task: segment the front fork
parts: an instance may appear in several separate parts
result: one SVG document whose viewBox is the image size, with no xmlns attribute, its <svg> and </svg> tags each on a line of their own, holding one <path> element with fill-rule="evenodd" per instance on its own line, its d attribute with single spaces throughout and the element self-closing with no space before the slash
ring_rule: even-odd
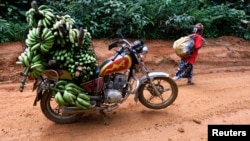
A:
<svg viewBox="0 0 250 141">
<path fill-rule="evenodd" d="M 44 91 L 56 89 L 52 87 L 54 87 L 54 84 L 49 82 L 45 82 L 49 80 L 45 79 L 39 78 L 41 79 L 36 79 L 36 81 L 34 82 L 32 91 L 35 91 L 36 89 L 36 96 L 34 100 L 33 106 L 37 106 L 36 105 L 39 100 L 41 100 L 42 96 Z"/>
<path fill-rule="evenodd" d="M 38 101 L 40 100 L 42 96 L 42 92 L 43 90 L 41 86 L 42 84 L 41 85 L 42 81 L 41 79 L 36 79 L 34 83 L 33 84 L 32 92 L 33 91 L 37 90 L 36 91 L 36 95 L 34 101 L 33 106 L 36 106 Z"/>
</svg>

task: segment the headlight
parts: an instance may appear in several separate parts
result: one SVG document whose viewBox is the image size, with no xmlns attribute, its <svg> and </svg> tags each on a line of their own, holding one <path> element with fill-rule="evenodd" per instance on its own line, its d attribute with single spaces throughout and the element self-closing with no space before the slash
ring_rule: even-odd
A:
<svg viewBox="0 0 250 141">
<path fill-rule="evenodd" d="M 143 48 L 142 48 L 140 56 L 142 61 L 145 61 L 146 59 L 146 55 L 148 52 L 148 47 L 147 46 L 143 46 Z"/>
<path fill-rule="evenodd" d="M 147 54 L 148 52 L 148 47 L 147 46 L 143 46 L 141 53 L 143 54 Z"/>
</svg>

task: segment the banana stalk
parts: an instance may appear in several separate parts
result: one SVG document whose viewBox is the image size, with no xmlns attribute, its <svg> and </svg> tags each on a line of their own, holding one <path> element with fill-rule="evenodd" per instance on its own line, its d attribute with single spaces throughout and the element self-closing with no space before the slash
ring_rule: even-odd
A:
<svg viewBox="0 0 250 141">
<path fill-rule="evenodd" d="M 24 86 L 27 79 L 28 74 L 30 69 L 29 67 L 26 67 L 24 71 L 23 77 L 21 81 L 21 84 L 19 90 L 21 92 L 23 92 Z"/>
</svg>

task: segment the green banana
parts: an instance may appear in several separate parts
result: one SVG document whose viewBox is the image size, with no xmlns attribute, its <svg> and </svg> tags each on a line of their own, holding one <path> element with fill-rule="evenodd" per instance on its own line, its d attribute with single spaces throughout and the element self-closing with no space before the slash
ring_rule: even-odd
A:
<svg viewBox="0 0 250 141">
<path fill-rule="evenodd" d="M 67 83 L 65 87 L 71 87 L 75 88 L 81 92 L 85 92 L 85 90 L 74 83 L 68 83 L 68 85 Z"/>
<path fill-rule="evenodd" d="M 45 27 L 42 32 L 42 38 L 45 39 L 46 38 L 52 33 L 50 29 L 49 31 L 49 28 Z"/>
<path fill-rule="evenodd" d="M 26 55 L 23 53 L 21 54 L 23 59 L 23 63 L 25 67 L 30 67 L 30 63 L 28 59 L 27 55 Z"/>
<path fill-rule="evenodd" d="M 65 90 L 65 86 L 64 85 L 60 85 L 55 88 L 57 88 L 61 90 Z"/>
<path fill-rule="evenodd" d="M 35 69 L 33 68 L 44 66 L 41 64 L 34 64 L 30 66 L 30 69 Z"/>
<path fill-rule="evenodd" d="M 19 65 L 23 65 L 23 62 L 21 61 L 16 61 L 16 64 Z"/>
<path fill-rule="evenodd" d="M 72 94 L 71 94 L 67 91 L 65 90 L 63 94 L 63 99 L 70 104 L 75 104 L 75 101 L 71 95 L 74 95 Z"/>
<path fill-rule="evenodd" d="M 51 21 L 53 21 L 55 17 L 55 15 L 51 12 L 53 11 L 48 11 L 46 10 L 44 14 L 45 14 L 45 17 Z"/>
<path fill-rule="evenodd" d="M 38 65 L 40 66 L 33 67 L 33 71 L 35 71 L 40 74 L 44 71 L 45 68 L 44 65 Z"/>
<path fill-rule="evenodd" d="M 41 56 L 42 55 L 38 54 L 36 55 L 32 58 L 31 62 L 34 63 L 40 60 L 41 60 Z M 31 50 L 32 50 L 32 49 L 31 48 Z"/>
<path fill-rule="evenodd" d="M 23 63 L 24 63 L 23 57 L 22 54 L 18 56 L 18 60 Z"/>
<path fill-rule="evenodd" d="M 90 101 L 90 98 L 87 94 L 83 93 L 79 93 L 78 96 L 79 97 L 87 101 Z"/>
<path fill-rule="evenodd" d="M 65 87 L 65 91 L 66 90 L 77 96 L 78 95 L 80 91 L 73 87 Z"/>
<path fill-rule="evenodd" d="M 55 101 L 60 105 L 66 105 L 67 104 L 63 97 L 61 92 L 57 92 L 55 96 Z"/>
<path fill-rule="evenodd" d="M 35 70 L 31 70 L 30 75 L 31 76 L 34 78 L 37 78 L 41 76 L 41 72 L 39 72 Z"/>
<path fill-rule="evenodd" d="M 49 51 L 49 50 L 46 46 L 45 48 L 45 44 L 41 44 L 40 49 L 43 53 L 48 53 Z"/>
<path fill-rule="evenodd" d="M 46 5 L 40 5 L 38 8 L 39 11 L 44 10 L 46 10 L 50 8 Z"/>
<path fill-rule="evenodd" d="M 25 44 L 29 47 L 31 47 L 35 45 L 36 43 L 37 42 L 32 42 L 31 39 L 30 41 L 28 37 L 26 40 L 25 38 Z"/>
<path fill-rule="evenodd" d="M 68 82 L 65 80 L 58 80 L 60 81 L 56 82 L 55 87 L 57 88 L 61 85 L 66 85 Z"/>
<path fill-rule="evenodd" d="M 83 109 L 87 110 L 89 108 L 86 107 L 76 100 L 75 103 L 76 106 Z"/>
<path fill-rule="evenodd" d="M 37 42 L 39 43 L 37 43 L 32 46 L 31 47 L 30 45 L 31 49 L 32 52 L 39 49 L 41 45 L 41 43 Z"/>
<path fill-rule="evenodd" d="M 90 101 L 87 101 L 79 97 L 77 97 L 76 101 L 80 102 L 79 103 L 87 108 L 91 107 Z"/>
</svg>

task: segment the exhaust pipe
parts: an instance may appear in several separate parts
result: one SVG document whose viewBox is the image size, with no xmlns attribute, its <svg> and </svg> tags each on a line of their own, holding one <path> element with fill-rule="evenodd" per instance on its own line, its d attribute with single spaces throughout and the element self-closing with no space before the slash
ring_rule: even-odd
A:
<svg viewBox="0 0 250 141">
<path fill-rule="evenodd" d="M 62 109 L 62 115 L 73 114 L 78 114 L 93 110 L 92 108 L 85 110 L 78 107 L 67 107 L 63 106 Z"/>
</svg>

